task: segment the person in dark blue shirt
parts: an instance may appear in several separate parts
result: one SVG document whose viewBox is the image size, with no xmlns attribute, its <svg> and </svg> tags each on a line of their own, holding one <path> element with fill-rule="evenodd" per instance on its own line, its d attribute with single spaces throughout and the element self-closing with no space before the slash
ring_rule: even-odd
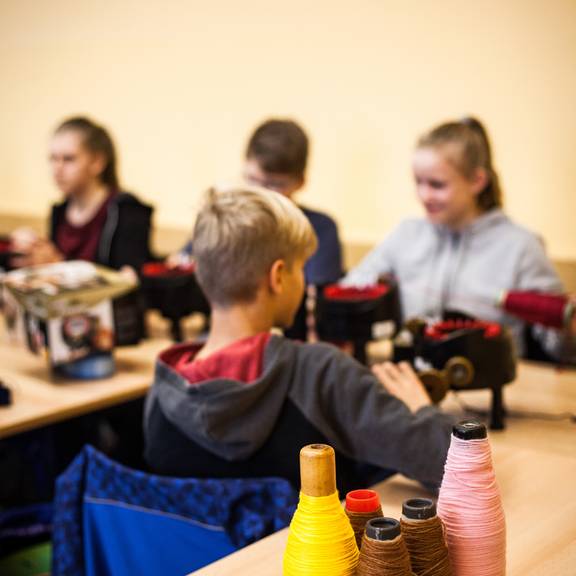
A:
<svg viewBox="0 0 576 576">
<path fill-rule="evenodd" d="M 247 184 L 258 186 L 281 194 L 293 200 L 294 195 L 305 185 L 309 145 L 308 137 L 302 128 L 293 120 L 271 119 L 259 125 L 249 139 L 245 154 L 243 177 Z M 336 222 L 325 213 L 307 208 L 298 204 L 310 222 L 318 239 L 318 250 L 308 261 L 305 267 L 305 278 L 308 285 L 320 286 L 336 282 L 343 275 L 341 246 Z M 179 253 L 170 257 L 168 261 L 176 264 L 189 259 L 192 255 L 192 245 L 190 241 Z"/>
<path fill-rule="evenodd" d="M 292 120 L 270 119 L 256 128 L 247 144 L 243 174 L 244 179 L 247 183 L 259 186 L 280 193 L 294 201 L 294 195 L 305 185 L 309 145 L 309 140 L 302 127 Z M 326 214 L 299 205 L 311 224 L 318 239 L 318 250 L 308 261 L 305 268 L 306 284 L 321 285 L 336 282 L 343 275 L 341 248 L 337 226 L 334 220 Z"/>
</svg>

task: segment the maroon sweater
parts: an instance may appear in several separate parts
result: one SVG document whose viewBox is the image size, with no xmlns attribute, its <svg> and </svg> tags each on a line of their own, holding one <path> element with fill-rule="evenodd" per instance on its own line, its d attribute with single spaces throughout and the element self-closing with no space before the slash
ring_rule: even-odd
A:
<svg viewBox="0 0 576 576">
<path fill-rule="evenodd" d="M 65 216 L 55 232 L 55 244 L 66 260 L 84 260 L 92 262 L 96 260 L 97 251 L 104 226 L 107 216 L 108 207 L 114 195 L 110 194 L 101 205 L 91 220 L 82 225 L 78 226 L 71 224 Z"/>
</svg>

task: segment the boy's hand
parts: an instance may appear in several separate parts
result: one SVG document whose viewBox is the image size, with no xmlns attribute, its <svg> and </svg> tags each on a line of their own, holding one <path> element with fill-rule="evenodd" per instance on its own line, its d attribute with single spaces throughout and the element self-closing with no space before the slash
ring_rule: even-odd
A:
<svg viewBox="0 0 576 576">
<path fill-rule="evenodd" d="M 372 367 L 372 371 L 388 392 L 399 399 L 406 404 L 412 413 L 416 413 L 419 409 L 432 403 L 422 383 L 409 363 L 402 362 L 397 365 L 390 362 L 386 362 L 381 364 L 376 364 Z"/>
</svg>

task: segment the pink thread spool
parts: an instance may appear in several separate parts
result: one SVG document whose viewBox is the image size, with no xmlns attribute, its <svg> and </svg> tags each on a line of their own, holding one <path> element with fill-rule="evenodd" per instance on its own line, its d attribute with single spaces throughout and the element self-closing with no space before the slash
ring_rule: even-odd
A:
<svg viewBox="0 0 576 576">
<path fill-rule="evenodd" d="M 464 421 L 454 426 L 438 502 L 438 515 L 444 523 L 447 544 L 454 576 L 504 576 L 506 568 L 506 535 L 505 520 L 500 495 L 493 468 L 490 445 L 488 440 L 486 427 L 477 421 Z"/>
</svg>

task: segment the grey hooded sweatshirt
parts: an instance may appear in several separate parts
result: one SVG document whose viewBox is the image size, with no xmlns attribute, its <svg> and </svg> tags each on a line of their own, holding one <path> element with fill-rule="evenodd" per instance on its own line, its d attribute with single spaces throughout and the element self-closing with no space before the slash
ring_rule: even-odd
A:
<svg viewBox="0 0 576 576">
<path fill-rule="evenodd" d="M 440 485 L 454 419 L 432 406 L 423 407 L 413 415 L 405 404 L 387 392 L 370 370 L 332 346 L 323 344 L 303 344 L 278 336 L 271 336 L 264 350 L 261 375 L 252 383 L 220 378 L 191 383 L 176 367 L 182 355 L 197 352 L 192 345 L 175 346 L 162 354 L 157 363 L 155 380 L 147 398 L 145 418 L 146 460 L 155 471 L 164 474 L 201 477 L 238 477 L 281 476 L 299 486 L 299 450 L 306 444 L 324 442 L 333 446 L 342 465 L 338 471 L 344 473 L 344 465 L 361 463 L 403 474 L 432 487 Z M 361 487 L 349 478 L 339 484 L 339 489 Z"/>
<path fill-rule="evenodd" d="M 511 330 L 520 355 L 524 354 L 523 321 L 506 313 L 497 303 L 505 291 L 516 290 L 563 293 L 563 286 L 546 253 L 541 239 L 530 231 L 514 223 L 498 208 L 481 216 L 461 232 L 455 232 L 424 219 L 410 219 L 403 222 L 357 266 L 349 272 L 342 282 L 346 285 L 360 286 L 375 283 L 382 275 L 393 274 L 399 283 L 404 318 L 420 317 L 439 318 L 445 310 L 461 311 L 476 317 L 508 326 Z M 548 354 L 555 358 L 576 359 L 574 342 L 566 342 L 557 331 L 545 329 L 541 326 L 535 326 L 534 334 Z"/>
</svg>

